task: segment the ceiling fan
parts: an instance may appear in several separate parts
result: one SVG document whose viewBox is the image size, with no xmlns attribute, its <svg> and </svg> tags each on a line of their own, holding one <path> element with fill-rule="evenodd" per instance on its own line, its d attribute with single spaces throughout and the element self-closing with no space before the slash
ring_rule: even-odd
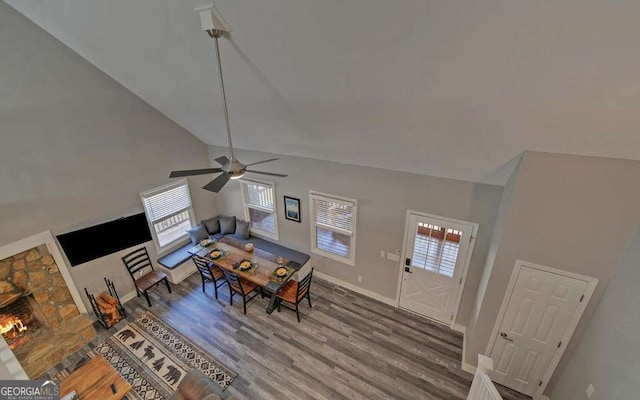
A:
<svg viewBox="0 0 640 400">
<path fill-rule="evenodd" d="M 288 175 L 261 171 L 249 170 L 247 167 L 277 160 L 278 158 L 269 159 L 245 165 L 235 158 L 232 143 L 230 125 L 221 62 L 218 38 L 222 36 L 223 32 L 232 32 L 220 14 L 212 5 L 195 8 L 200 14 L 202 28 L 215 42 L 217 60 L 221 89 L 229 148 L 230 157 L 222 156 L 214 160 L 222 166 L 218 168 L 211 168 L 190 170 L 172 171 L 170 174 L 170 178 L 217 173 L 222 173 L 202 188 L 216 193 L 221 190 L 230 179 L 239 179 L 247 172 L 281 177 L 285 177 Z"/>
</svg>

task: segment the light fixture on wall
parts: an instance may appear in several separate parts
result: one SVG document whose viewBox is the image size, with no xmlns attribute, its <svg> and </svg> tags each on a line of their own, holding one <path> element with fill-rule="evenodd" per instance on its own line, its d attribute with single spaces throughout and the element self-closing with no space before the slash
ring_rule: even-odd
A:
<svg viewBox="0 0 640 400">
<path fill-rule="evenodd" d="M 218 39 L 225 33 L 231 32 L 231 30 L 217 9 L 212 5 L 198 7 L 194 10 L 199 12 L 202 28 L 214 41 L 215 45 L 223 106 L 229 150 L 229 157 L 223 156 L 216 158 L 215 161 L 222 165 L 220 168 L 213 168 L 190 170 L 176 171 L 172 171 L 170 175 L 171 178 L 222 172 L 221 174 L 202 188 L 214 192 L 219 192 L 230 179 L 241 179 L 247 171 L 248 172 L 280 177 L 286 177 L 287 175 L 275 173 L 251 170 L 247 170 L 248 166 L 279 160 L 276 158 L 270 159 L 244 165 L 235 157 L 232 144 L 230 124 L 221 61 L 219 44 Z"/>
</svg>

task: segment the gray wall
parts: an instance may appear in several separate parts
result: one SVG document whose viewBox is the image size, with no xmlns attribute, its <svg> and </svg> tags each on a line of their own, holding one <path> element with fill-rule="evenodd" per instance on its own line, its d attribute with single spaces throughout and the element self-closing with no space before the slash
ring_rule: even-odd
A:
<svg viewBox="0 0 640 400">
<path fill-rule="evenodd" d="M 513 172 L 503 190 L 502 196 L 495 221 L 487 256 L 478 286 L 477 295 L 470 318 L 466 325 L 467 332 L 471 333 L 475 326 L 487 288 L 500 243 L 504 233 L 505 221 L 519 172 L 522 156 L 522 154 L 517 161 L 516 165 Z M 471 353 L 468 351 L 464 356 L 464 363 L 472 365 L 477 365 L 477 357 L 478 353 Z M 469 335 L 465 335 L 465 340 L 469 340 Z M 464 350 L 468 350 L 466 346 Z"/>
<path fill-rule="evenodd" d="M 617 267 L 616 274 L 611 281 L 586 330 L 584 336 L 580 339 L 563 372 L 558 378 L 556 385 L 549 393 L 552 400 L 573 400 L 586 399 L 585 389 L 591 382 L 596 390 L 592 400 L 617 400 L 636 399 L 640 390 L 640 382 L 637 378 L 640 374 L 640 347 L 637 342 L 640 335 L 640 294 L 637 289 L 640 285 L 640 225 L 639 225 Z"/>
<path fill-rule="evenodd" d="M 402 248 L 406 213 L 408 209 L 479 223 L 479 230 L 457 322 L 463 325 L 467 322 L 475 297 L 477 286 L 486 256 L 494 221 L 502 191 L 501 187 L 427 176 L 311 159 L 278 155 L 281 159 L 275 162 L 256 166 L 258 170 L 286 173 L 289 177 L 271 179 L 267 176 L 251 175 L 250 177 L 274 182 L 276 190 L 280 243 L 310 254 L 309 190 L 313 190 L 358 199 L 356 265 L 352 266 L 314 255 L 312 264 L 321 272 L 390 299 L 396 299 L 400 264 L 379 257 L 380 251 L 391 252 Z M 239 184 L 232 181 L 218 194 L 221 212 L 244 218 Z M 284 194 L 301 199 L 302 224 L 284 219 L 283 203 Z M 274 154 L 238 150 L 237 155 L 245 164 L 273 157 Z M 226 154 L 226 148 L 210 147 L 211 158 Z M 357 276 L 363 276 L 363 281 L 358 283 Z"/>
<path fill-rule="evenodd" d="M 57 234 L 143 211 L 138 193 L 168 182 L 169 170 L 176 168 L 206 167 L 209 163 L 206 145 L 120 85 L 0 0 L 0 188 L 0 246 L 46 230 Z M 78 289 L 103 290 L 102 276 L 113 279 L 121 294 L 133 291 L 133 286 L 116 254 L 70 269 Z M 204 178 L 191 180 L 192 195 L 197 216 L 202 217 L 215 213 L 215 195 L 196 189 L 206 182 Z M 148 248 L 155 254 L 153 245 L 148 243 Z"/>
<path fill-rule="evenodd" d="M 599 283 L 573 338 L 580 337 L 611 276 L 627 242 L 640 218 L 640 162 L 625 160 L 530 152 L 526 152 L 522 159 L 502 228 L 502 233 L 486 289 L 477 318 L 468 325 L 467 358 L 472 361 L 477 353 L 484 353 L 510 278 L 516 260 L 518 259 L 598 278 Z M 574 344 L 572 340 L 564 356 L 570 355 Z M 562 371 L 564 360 L 556 371 Z"/>
</svg>

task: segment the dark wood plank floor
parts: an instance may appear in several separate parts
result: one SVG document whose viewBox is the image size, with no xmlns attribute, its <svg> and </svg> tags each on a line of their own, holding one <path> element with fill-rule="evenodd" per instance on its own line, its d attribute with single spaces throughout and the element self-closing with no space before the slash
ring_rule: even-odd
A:
<svg viewBox="0 0 640 400">
<path fill-rule="evenodd" d="M 169 295 L 163 286 L 151 292 L 153 306 L 149 308 L 143 299 L 135 299 L 126 304 L 130 321 L 148 309 L 239 374 L 228 392 L 242 399 L 465 399 L 473 376 L 461 370 L 462 337 L 459 333 L 409 313 L 396 309 L 315 278 L 312 284 L 312 309 L 305 303 L 301 304 L 302 323 L 297 323 L 295 313 L 286 309 L 268 316 L 264 310 L 268 300 L 258 297 L 248 305 L 247 316 L 243 315 L 241 302 L 229 307 L 227 286 L 220 288 L 220 298 L 215 300 L 212 286 L 208 285 L 206 294 L 201 291 L 200 278 L 196 273 L 178 285 L 172 285 L 173 293 Z M 70 366 L 83 357 L 82 351 L 46 374 L 53 377 L 57 369 Z M 123 321 L 108 331 L 97 327 L 99 335 L 92 344 L 113 333 L 127 322 Z M 505 399 L 529 399 L 525 396 L 500 387 Z"/>
</svg>

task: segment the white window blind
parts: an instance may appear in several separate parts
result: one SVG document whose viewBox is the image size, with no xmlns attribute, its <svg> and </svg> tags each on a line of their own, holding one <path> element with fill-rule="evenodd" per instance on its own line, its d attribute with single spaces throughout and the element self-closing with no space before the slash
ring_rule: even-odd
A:
<svg viewBox="0 0 640 400">
<path fill-rule="evenodd" d="M 246 195 L 245 203 L 249 205 L 263 208 L 268 210 L 273 211 L 275 206 L 274 197 L 273 185 L 248 181 L 242 181 L 243 185 L 245 185 Z"/>
<path fill-rule="evenodd" d="M 191 207 L 191 202 L 188 187 L 185 183 L 177 187 L 172 188 L 147 197 L 143 197 L 144 204 L 151 222 L 155 222 L 165 218 L 173 214 L 179 213 Z"/>
<path fill-rule="evenodd" d="M 167 248 L 171 245 L 187 236 L 186 231 L 193 226 L 194 217 L 188 185 L 186 180 L 182 180 L 175 183 L 157 188 L 141 193 L 141 198 L 149 223 L 152 228 L 152 233 L 157 249 L 159 252 Z"/>
<path fill-rule="evenodd" d="M 277 213 L 276 209 L 274 187 L 272 183 L 246 180 L 241 180 L 243 201 L 245 212 L 245 218 L 251 222 L 251 231 L 271 238 L 278 239 L 277 218 Z"/>
<path fill-rule="evenodd" d="M 349 264 L 354 266 L 355 258 L 355 241 L 356 219 L 356 210 L 357 204 L 356 200 L 342 198 L 340 197 L 311 192 L 310 197 L 311 212 L 312 218 L 311 225 L 312 251 Z"/>
</svg>

